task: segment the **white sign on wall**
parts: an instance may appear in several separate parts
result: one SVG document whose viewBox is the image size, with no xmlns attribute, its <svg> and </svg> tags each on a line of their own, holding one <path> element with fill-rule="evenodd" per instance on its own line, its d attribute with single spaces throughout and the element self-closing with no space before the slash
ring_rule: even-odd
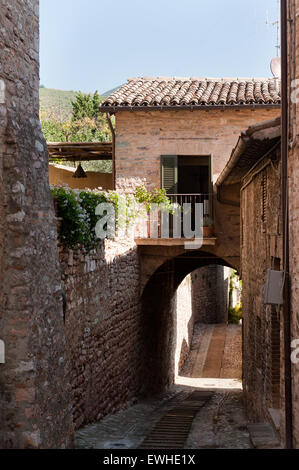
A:
<svg viewBox="0 0 299 470">
<path fill-rule="evenodd" d="M 5 84 L 4 80 L 0 79 L 0 104 L 4 104 L 5 102 Z"/>
<path fill-rule="evenodd" d="M 4 364 L 5 362 L 5 345 L 3 340 L 0 340 L 0 364 Z"/>
</svg>

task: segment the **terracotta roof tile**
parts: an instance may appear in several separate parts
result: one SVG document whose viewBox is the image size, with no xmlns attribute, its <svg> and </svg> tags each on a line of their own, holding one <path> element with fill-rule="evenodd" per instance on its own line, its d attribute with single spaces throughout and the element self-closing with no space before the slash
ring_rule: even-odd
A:
<svg viewBox="0 0 299 470">
<path fill-rule="evenodd" d="M 280 93 L 274 79 L 258 78 L 260 79 L 240 78 L 207 79 L 194 77 L 190 78 L 173 77 L 175 78 L 160 77 L 156 78 L 148 77 L 142 78 L 134 78 L 128 79 L 128 82 L 111 95 L 102 103 L 102 107 L 122 108 L 129 107 L 161 107 L 165 106 L 170 107 L 183 106 L 187 107 L 196 106 L 237 106 L 255 104 L 276 105 L 280 105 Z"/>
</svg>

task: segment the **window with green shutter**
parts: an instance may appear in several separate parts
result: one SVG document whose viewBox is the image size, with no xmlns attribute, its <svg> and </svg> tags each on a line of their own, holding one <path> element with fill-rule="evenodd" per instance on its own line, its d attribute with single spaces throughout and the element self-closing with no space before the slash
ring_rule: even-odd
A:
<svg viewBox="0 0 299 470">
<path fill-rule="evenodd" d="M 166 189 L 167 194 L 177 194 L 178 190 L 178 155 L 162 155 L 161 158 L 161 185 L 163 189 Z"/>
</svg>

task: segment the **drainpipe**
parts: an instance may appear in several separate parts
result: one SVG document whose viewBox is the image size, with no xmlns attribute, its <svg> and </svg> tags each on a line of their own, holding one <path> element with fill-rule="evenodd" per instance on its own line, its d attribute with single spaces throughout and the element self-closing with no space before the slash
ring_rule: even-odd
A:
<svg viewBox="0 0 299 470">
<path fill-rule="evenodd" d="M 281 189 L 282 193 L 283 227 L 283 245 L 284 249 L 283 260 L 283 270 L 285 275 L 283 313 L 284 341 L 284 356 L 285 378 L 285 417 L 286 449 L 293 449 L 292 396 L 292 375 L 291 352 L 291 330 L 290 307 L 290 288 L 289 265 L 289 218 L 288 195 L 288 123 L 288 62 L 287 57 L 288 53 L 287 32 L 287 0 L 281 0 L 281 93 L 282 105 L 281 109 L 282 115 L 281 123 L 282 127 L 281 131 L 282 177 Z"/>
<path fill-rule="evenodd" d="M 112 136 L 112 179 L 113 189 L 116 189 L 116 184 L 115 165 L 115 131 L 112 123 L 110 114 L 106 112 L 106 116 L 107 120 Z"/>
</svg>

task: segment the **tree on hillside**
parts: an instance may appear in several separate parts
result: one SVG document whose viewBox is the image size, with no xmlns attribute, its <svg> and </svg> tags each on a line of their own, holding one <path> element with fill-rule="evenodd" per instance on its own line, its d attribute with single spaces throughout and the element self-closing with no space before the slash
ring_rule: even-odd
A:
<svg viewBox="0 0 299 470">
<path fill-rule="evenodd" d="M 75 100 L 71 102 L 73 111 L 72 114 L 72 120 L 75 121 L 83 119 L 83 118 L 98 119 L 100 114 L 99 112 L 99 108 L 101 101 L 98 91 L 93 94 L 83 94 L 80 90 L 76 95 Z"/>
<path fill-rule="evenodd" d="M 93 94 L 85 94 L 78 92 L 75 98 L 71 103 L 72 107 L 72 115 L 70 119 L 60 119 L 58 114 L 52 112 L 50 117 L 44 112 L 41 113 L 41 119 L 42 127 L 46 140 L 50 142 L 98 142 L 111 140 L 111 132 L 105 117 L 99 110 L 101 99 L 97 91 Z"/>
<path fill-rule="evenodd" d="M 100 114 L 99 108 L 101 103 L 101 99 L 97 90 L 94 94 L 83 94 L 80 90 L 76 95 L 75 99 L 72 103 L 72 122 L 77 131 L 76 133 L 79 139 L 84 139 L 84 135 L 87 141 L 95 142 L 96 141 L 111 140 L 111 134 L 105 118 L 101 112 Z"/>
<path fill-rule="evenodd" d="M 99 110 L 101 99 L 97 91 L 93 94 L 85 94 L 78 92 L 75 98 L 71 103 L 72 107 L 72 116 L 68 119 L 60 119 L 61 113 L 52 112 L 50 116 L 44 110 L 40 114 L 42 129 L 45 139 L 49 142 L 95 142 L 112 141 L 111 132 L 105 117 Z M 100 161 L 90 162 L 84 162 L 84 169 L 87 170 L 110 172 L 112 171 L 111 162 Z"/>
</svg>

